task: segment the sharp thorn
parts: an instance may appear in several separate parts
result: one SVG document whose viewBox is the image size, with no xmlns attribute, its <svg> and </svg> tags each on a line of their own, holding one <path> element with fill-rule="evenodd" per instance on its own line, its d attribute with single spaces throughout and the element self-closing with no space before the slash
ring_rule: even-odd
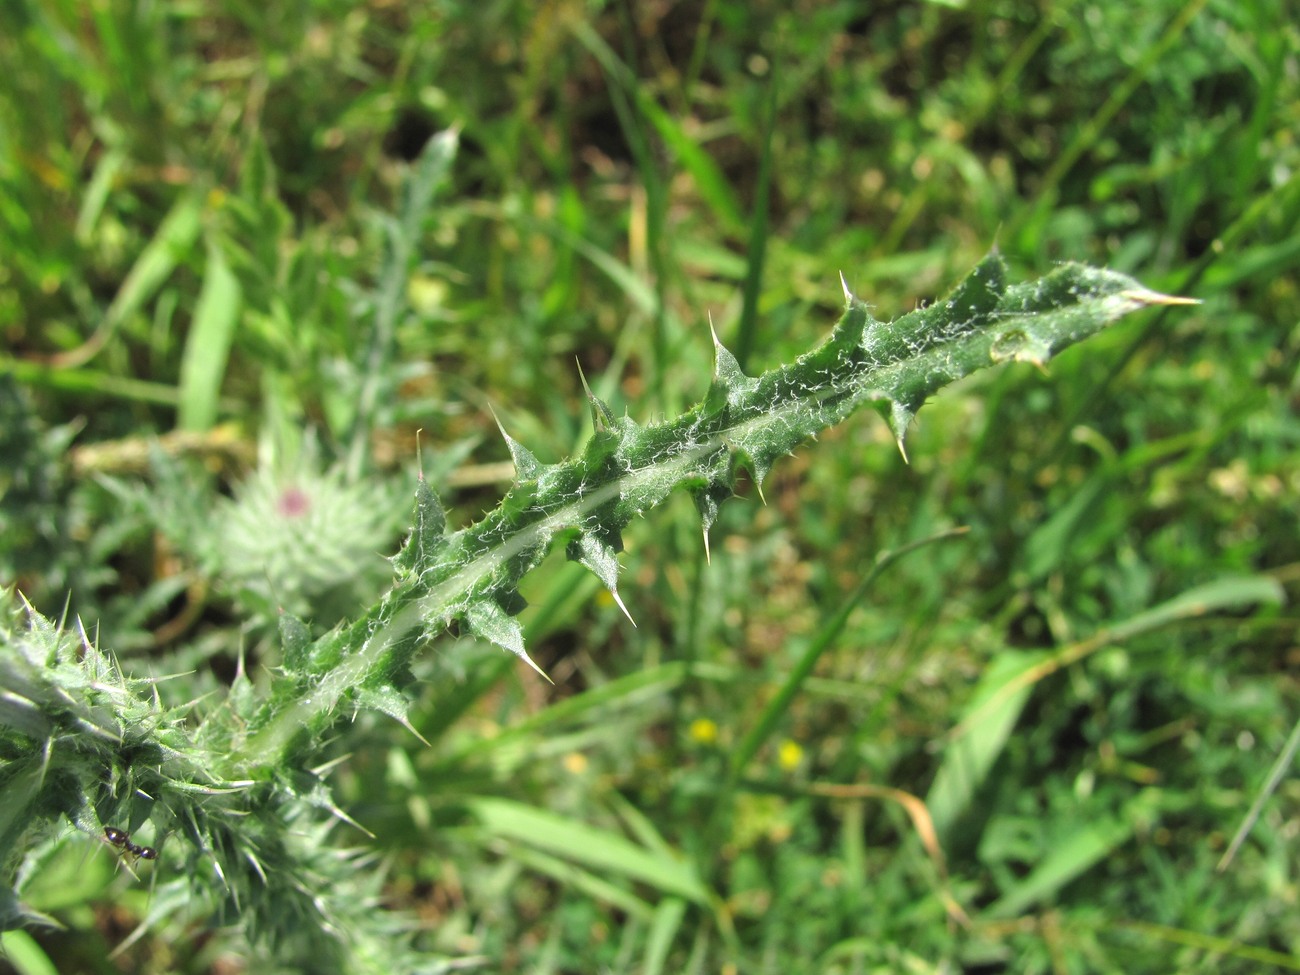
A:
<svg viewBox="0 0 1300 975">
<path fill-rule="evenodd" d="M 426 746 L 431 748 L 431 744 L 410 722 L 408 718 L 402 716 L 397 719 L 403 726 Z"/>
<path fill-rule="evenodd" d="M 525 650 L 516 654 L 522 659 L 533 669 L 549 683 L 554 687 L 554 681 L 533 661 L 531 657 Z"/>
<path fill-rule="evenodd" d="M 1123 297 L 1146 304 L 1165 305 L 1193 305 L 1202 303 L 1199 299 L 1177 296 L 1170 296 L 1142 288 L 1140 289 L 1131 289 L 1120 292 Z"/>
<path fill-rule="evenodd" d="M 575 356 L 575 364 L 578 370 L 580 377 L 580 381 L 589 400 L 595 399 L 586 378 L 579 359 Z"/>
<path fill-rule="evenodd" d="M 613 599 L 631 623 L 636 629 L 637 625 L 630 613 L 616 590 L 611 589 L 610 592 Z"/>
</svg>

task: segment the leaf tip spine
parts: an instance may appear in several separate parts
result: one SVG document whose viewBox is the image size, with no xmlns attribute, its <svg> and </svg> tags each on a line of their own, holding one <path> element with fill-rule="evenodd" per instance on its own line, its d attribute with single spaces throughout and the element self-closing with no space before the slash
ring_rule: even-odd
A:
<svg viewBox="0 0 1300 975">
<path fill-rule="evenodd" d="M 585 394 L 589 402 L 593 420 L 593 425 L 596 431 L 607 430 L 614 430 L 617 421 L 610 407 L 597 397 L 592 390 L 579 361 L 575 355 L 575 362 Z"/>
<path fill-rule="evenodd" d="M 709 326 L 713 343 L 714 358 L 713 369 L 713 382 L 709 396 L 717 395 L 729 400 L 750 381 L 745 375 L 734 355 L 728 350 L 718 335 L 710 313 L 709 318 Z"/>
<path fill-rule="evenodd" d="M 403 715 L 395 717 L 401 725 L 423 743 L 426 748 L 432 748 L 431 743 L 414 727 L 406 716 Z"/>
<path fill-rule="evenodd" d="M 487 406 L 488 410 L 497 426 L 499 431 L 504 439 L 509 442 L 511 438 L 505 429 L 500 418 L 496 412 L 494 407 L 489 403 Z"/>
<path fill-rule="evenodd" d="M 622 611 L 634 628 L 637 628 L 637 624 L 627 608 L 618 592 L 614 589 L 609 589 L 610 593 L 613 599 Z"/>
<path fill-rule="evenodd" d="M 1200 299 L 1181 296 L 1172 296 L 1142 288 L 1128 289 L 1120 292 L 1121 297 L 1146 305 L 1195 305 L 1203 303 Z"/>
<path fill-rule="evenodd" d="M 554 687 L 555 683 L 549 676 L 531 657 L 525 649 L 521 649 L 515 651 L 517 656 L 525 662 L 544 679 Z"/>
</svg>

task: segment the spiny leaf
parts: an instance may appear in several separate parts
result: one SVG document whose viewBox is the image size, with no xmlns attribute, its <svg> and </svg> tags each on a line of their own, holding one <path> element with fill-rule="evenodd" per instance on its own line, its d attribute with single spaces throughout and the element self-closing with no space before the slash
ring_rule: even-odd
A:
<svg viewBox="0 0 1300 975">
<path fill-rule="evenodd" d="M 492 599 L 478 599 L 471 604 L 464 615 L 473 633 L 515 654 L 549 682 L 552 681 L 531 658 L 525 648 L 520 624 Z"/>
<path fill-rule="evenodd" d="M 396 720 L 428 747 L 430 743 L 409 721 L 409 701 L 398 689 L 390 685 L 379 687 L 363 687 L 358 689 L 356 696 L 356 703 L 359 707 L 379 711 Z"/>
<path fill-rule="evenodd" d="M 302 620 L 290 613 L 282 613 L 279 618 L 279 632 L 284 664 L 287 670 L 301 670 L 309 659 L 312 644 L 310 630 Z"/>
<path fill-rule="evenodd" d="M 424 639 L 460 619 L 478 636 L 508 650 L 542 673 L 527 653 L 516 615 L 523 606 L 517 584 L 544 558 L 557 534 L 568 538 L 567 555 L 593 571 L 626 612 L 617 589 L 622 532 L 632 518 L 657 505 L 674 489 L 688 489 L 701 516 L 705 546 L 722 502 L 734 493 L 738 469 L 747 469 L 759 485 L 777 459 L 867 404 L 882 410 L 901 448 L 908 426 L 927 398 L 952 381 L 1008 359 L 1043 364 L 1055 353 L 1142 306 L 1185 301 L 1153 293 L 1125 275 L 1068 263 L 1036 282 L 1008 286 L 1005 264 L 994 252 L 944 299 L 887 323 L 874 319 L 866 304 L 845 289 L 845 312 L 825 342 L 792 362 L 750 378 L 714 334 L 715 375 L 699 404 L 668 422 L 643 426 L 615 413 L 587 389 L 596 429 L 578 457 L 547 465 L 502 430 L 516 467 L 516 480 L 499 506 L 478 522 L 449 535 L 429 486 L 417 484 L 415 527 L 397 561 L 398 584 L 366 618 L 319 641 L 309 659 L 346 671 L 345 678 L 317 680 L 309 708 L 278 696 L 253 723 L 269 750 L 290 748 L 325 729 L 345 697 L 365 707 L 355 688 L 393 686 Z M 292 719 L 302 726 L 274 728 Z"/>
<path fill-rule="evenodd" d="M 594 429 L 599 432 L 615 429 L 617 421 L 615 415 L 608 405 L 593 393 L 579 362 L 578 367 L 580 379 L 591 408 Z"/>
<path fill-rule="evenodd" d="M 435 553 L 443 546 L 445 529 L 445 513 L 436 495 L 422 475 L 417 479 L 414 523 L 413 528 L 404 546 L 393 559 L 399 578 L 417 571 L 421 565 L 430 564 L 435 557 Z"/>
<path fill-rule="evenodd" d="M 616 535 L 613 543 L 606 541 L 594 531 L 584 531 L 568 544 L 566 555 L 570 560 L 578 562 L 593 572 L 604 585 L 629 620 L 635 627 L 635 622 L 618 594 L 617 583 L 619 568 L 617 554 L 622 548 L 621 538 Z"/>
<path fill-rule="evenodd" d="M 493 416 L 499 430 L 509 449 L 516 473 L 516 481 L 521 482 L 536 481 L 543 471 L 543 466 L 533 454 L 523 445 L 509 435 L 500 420 L 493 411 Z"/>
</svg>

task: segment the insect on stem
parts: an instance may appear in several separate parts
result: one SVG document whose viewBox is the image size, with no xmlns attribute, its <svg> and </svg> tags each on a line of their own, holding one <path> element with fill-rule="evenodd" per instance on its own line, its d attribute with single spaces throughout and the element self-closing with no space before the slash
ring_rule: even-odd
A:
<svg viewBox="0 0 1300 975">
<path fill-rule="evenodd" d="M 151 847 L 139 845 L 131 841 L 128 832 L 111 826 L 106 826 L 104 831 L 106 839 L 113 845 L 126 852 L 130 853 L 139 859 L 156 860 L 158 855 L 157 851 Z"/>
</svg>

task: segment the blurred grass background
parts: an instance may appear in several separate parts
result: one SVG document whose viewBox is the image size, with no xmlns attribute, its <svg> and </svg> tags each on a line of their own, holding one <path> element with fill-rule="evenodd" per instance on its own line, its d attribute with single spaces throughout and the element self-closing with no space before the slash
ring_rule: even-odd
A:
<svg viewBox="0 0 1300 975">
<path fill-rule="evenodd" d="M 753 374 L 812 347 L 842 308 L 839 274 L 885 318 L 935 298 L 997 245 L 1023 279 L 1070 259 L 1108 265 L 1202 306 L 1129 319 L 1039 372 L 1023 365 L 977 374 L 928 405 L 902 459 L 880 419 L 861 414 L 776 468 L 759 492 L 724 507 L 705 565 L 696 514 L 683 497 L 630 530 L 623 590 L 637 628 L 558 554 L 527 580 L 529 647 L 557 684 L 546 687 L 505 654 L 450 637 L 426 656 L 415 725 L 432 746 L 374 720 L 351 730 L 336 783 L 341 805 L 379 837 L 389 905 L 416 913 L 430 951 L 492 959 L 487 970 L 541 972 L 1249 972 L 1300 968 L 1300 790 L 1293 772 L 1264 788 L 1300 714 L 1295 596 L 1299 586 L 1300 30 L 1281 2 L 670 2 L 195 2 L 12 0 L 0 12 L 0 312 L 5 430 L 4 573 L 47 615 L 78 614 L 133 671 L 191 675 L 159 687 L 177 704 L 228 680 L 241 646 L 255 665 L 275 662 L 267 621 L 286 603 L 324 627 L 377 597 L 408 513 L 417 449 L 458 525 L 496 504 L 510 477 L 491 413 L 545 461 L 571 454 L 590 432 L 575 358 L 599 395 L 643 421 L 676 414 L 703 394 L 711 370 L 708 317 Z M 50 873 L 35 904 L 71 929 L 21 944 L 67 971 L 258 971 L 234 935 L 164 924 L 110 963 L 106 952 L 150 910 L 149 889 L 97 859 Z M 457 129 L 460 151 L 413 243 L 414 271 L 393 260 L 402 175 L 435 132 Z M 262 531 L 287 483 L 330 499 L 343 536 L 326 559 L 296 552 L 293 525 Z M 863 586 L 877 558 L 961 525 L 969 532 L 908 551 Z M 1215 867 L 1256 798 L 1262 811 L 1230 865 Z M 213 510 L 232 518 L 231 538 L 192 542 Z"/>
</svg>

